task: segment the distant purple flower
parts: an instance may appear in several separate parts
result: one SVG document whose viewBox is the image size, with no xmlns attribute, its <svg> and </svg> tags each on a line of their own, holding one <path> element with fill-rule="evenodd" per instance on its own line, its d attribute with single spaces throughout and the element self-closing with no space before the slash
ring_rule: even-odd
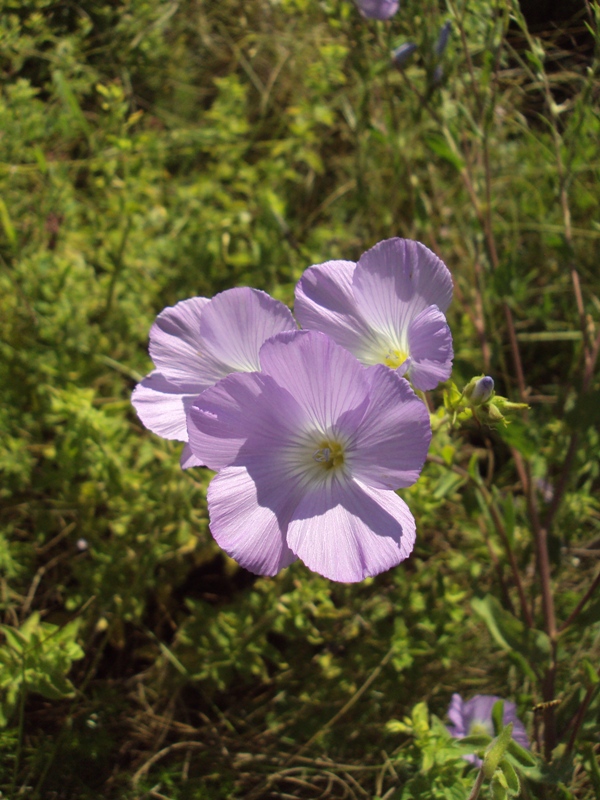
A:
<svg viewBox="0 0 600 800">
<path fill-rule="evenodd" d="M 387 20 L 397 13 L 399 6 L 399 0 L 356 0 L 359 10 L 364 17 L 380 20 Z"/>
<path fill-rule="evenodd" d="M 535 479 L 536 486 L 540 493 L 541 493 L 542 499 L 545 503 L 549 503 L 553 501 L 554 495 L 554 489 L 551 483 L 546 480 L 542 478 Z"/>
<path fill-rule="evenodd" d="M 406 64 L 410 57 L 417 49 L 417 45 L 412 42 L 405 42 L 394 50 L 392 53 L 392 61 L 396 67 L 401 68 Z"/>
<path fill-rule="evenodd" d="M 150 331 L 150 354 L 157 368 L 135 387 L 132 397 L 132 402 L 142 423 L 149 429 L 164 438 L 187 442 L 186 411 L 199 393 L 230 373 L 240 371 L 252 372 L 259 369 L 258 351 L 266 339 L 282 331 L 298 329 L 288 308 L 263 292 L 245 287 L 227 290 L 210 299 L 198 297 L 182 301 L 160 312 Z M 186 445 L 181 458 L 183 468 L 201 465 Z"/>
<path fill-rule="evenodd" d="M 413 551 L 416 523 L 406 504 L 393 490 L 415 483 L 423 465 L 431 437 L 429 413 L 404 380 L 383 366 L 366 368 L 326 336 L 315 331 L 284 332 L 266 342 L 260 352 L 260 372 L 230 375 L 195 398 L 188 416 L 189 444 L 196 457 L 218 472 L 207 490 L 211 532 L 222 549 L 249 571 L 270 576 L 299 558 L 311 569 L 335 581 L 356 582 L 397 565 Z"/>
<path fill-rule="evenodd" d="M 492 710 L 495 703 L 503 698 L 487 695 L 476 695 L 466 702 L 456 692 L 453 696 L 447 713 L 452 725 L 447 728 L 451 735 L 459 739 L 469 735 L 486 734 L 493 737 L 495 733 L 492 718 Z M 529 749 L 530 745 L 524 725 L 517 717 L 515 704 L 504 699 L 503 725 L 513 723 L 512 738 L 524 748 Z M 480 765 L 481 761 L 476 755 L 469 755 L 464 757 L 474 764 Z"/>
<path fill-rule="evenodd" d="M 295 314 L 302 327 L 324 332 L 366 364 L 384 364 L 409 378 L 416 388 L 422 390 L 432 389 L 450 376 L 453 356 L 452 337 L 444 315 L 452 297 L 453 286 L 449 270 L 436 255 L 419 242 L 392 237 L 379 243 L 363 254 L 357 263 L 346 261 L 331 261 L 307 268 L 296 288 Z"/>
<path fill-rule="evenodd" d="M 435 86 L 439 85 L 441 83 L 444 76 L 444 71 L 441 65 L 439 64 L 434 67 L 432 78 L 432 85 Z"/>
<path fill-rule="evenodd" d="M 452 23 L 448 20 L 441 29 L 439 35 L 439 36 L 434 48 L 435 53 L 438 58 L 442 55 L 447 46 L 449 39 L 452 27 Z"/>
</svg>

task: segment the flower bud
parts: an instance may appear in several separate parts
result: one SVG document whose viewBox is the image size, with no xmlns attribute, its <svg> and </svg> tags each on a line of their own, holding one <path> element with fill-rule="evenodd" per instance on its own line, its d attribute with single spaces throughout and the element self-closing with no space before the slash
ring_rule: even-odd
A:
<svg viewBox="0 0 600 800">
<path fill-rule="evenodd" d="M 494 390 L 494 380 L 489 376 L 484 376 L 475 383 L 470 396 L 471 401 L 475 404 L 483 404 L 489 400 Z"/>
<path fill-rule="evenodd" d="M 439 36 L 434 48 L 436 56 L 439 58 L 443 53 L 447 46 L 452 26 L 452 22 L 447 21 L 441 29 Z"/>
<path fill-rule="evenodd" d="M 412 42 L 405 42 L 392 52 L 392 60 L 395 66 L 401 69 L 409 59 L 412 54 L 417 50 L 417 45 Z"/>
</svg>

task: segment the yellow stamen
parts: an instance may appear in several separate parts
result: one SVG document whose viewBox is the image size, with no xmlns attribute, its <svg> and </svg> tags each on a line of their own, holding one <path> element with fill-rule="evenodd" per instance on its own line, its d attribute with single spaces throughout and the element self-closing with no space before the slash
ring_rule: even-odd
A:
<svg viewBox="0 0 600 800">
<path fill-rule="evenodd" d="M 389 350 L 384 357 L 384 363 L 391 368 L 395 369 L 402 365 L 408 357 L 408 353 L 407 353 L 402 350 Z"/>
</svg>

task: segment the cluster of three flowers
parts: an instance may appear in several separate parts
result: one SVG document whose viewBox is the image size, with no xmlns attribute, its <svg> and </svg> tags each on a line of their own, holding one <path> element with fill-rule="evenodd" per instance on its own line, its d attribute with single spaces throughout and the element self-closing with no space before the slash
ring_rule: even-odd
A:
<svg viewBox="0 0 600 800">
<path fill-rule="evenodd" d="M 254 288 L 233 288 L 210 298 L 191 298 L 161 312 L 150 331 L 150 353 L 156 367 L 134 390 L 132 401 L 144 426 L 165 438 L 185 441 L 181 466 L 206 466 L 218 472 L 209 485 L 208 502 L 211 532 L 221 547 L 244 567 L 258 574 L 272 575 L 299 558 L 311 569 L 334 581 L 355 582 L 395 566 L 413 551 L 416 521 L 396 490 L 415 483 L 424 464 L 431 438 L 429 411 L 412 389 L 429 390 L 450 376 L 453 355 L 452 338 L 444 314 L 452 298 L 452 279 L 444 263 L 422 243 L 396 238 L 382 241 L 362 255 L 358 262 L 332 261 L 307 268 L 296 289 L 295 312 L 301 331 L 286 306 Z"/>
</svg>

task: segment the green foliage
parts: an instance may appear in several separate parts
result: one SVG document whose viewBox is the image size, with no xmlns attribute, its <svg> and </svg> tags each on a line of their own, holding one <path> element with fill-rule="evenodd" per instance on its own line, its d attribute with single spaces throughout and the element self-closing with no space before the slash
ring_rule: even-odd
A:
<svg viewBox="0 0 600 800">
<path fill-rule="evenodd" d="M 51 700 L 75 697 L 74 687 L 67 677 L 73 662 L 84 657 L 84 652 L 76 641 L 80 620 L 76 619 L 62 627 L 41 621 L 39 613 L 35 611 L 18 629 L 4 624 L 0 628 L 5 638 L 5 644 L 0 647 L 0 726 L 6 726 L 14 712 L 21 693 L 33 692 Z"/>
<path fill-rule="evenodd" d="M 483 753 L 491 741 L 452 740 L 442 721 L 451 693 L 488 693 L 515 700 L 530 734 L 556 733 L 549 766 L 511 740 L 482 791 L 502 798 L 518 796 L 520 780 L 532 798 L 600 797 L 598 766 L 600 626 L 597 595 L 589 598 L 567 626 L 551 637 L 542 606 L 531 507 L 544 523 L 558 496 L 547 538 L 557 626 L 569 620 L 594 580 L 600 521 L 596 371 L 585 374 L 598 331 L 599 153 L 597 3 L 581 4 L 576 22 L 558 18 L 546 31 L 529 26 L 517 2 L 421 2 L 406 0 L 390 23 L 365 21 L 348 0 L 136 0 L 71 4 L 7 0 L 0 23 L 0 572 L 2 721 L 0 790 L 40 797 L 206 797 L 359 794 L 389 798 L 468 798 L 477 776 L 462 756 Z M 152 368 L 147 351 L 148 330 L 159 310 L 189 296 L 209 296 L 235 285 L 253 285 L 292 305 L 294 284 L 307 265 L 335 258 L 354 259 L 375 241 L 397 235 L 419 239 L 440 254 L 452 270 L 456 291 L 450 315 L 456 353 L 452 383 L 432 396 L 434 441 L 420 481 L 402 493 L 418 521 L 417 549 L 402 567 L 357 586 L 333 585 L 296 563 L 274 579 L 254 579 L 220 554 L 207 529 L 206 470 L 180 470 L 180 447 L 145 432 L 129 404 L 133 385 Z M 458 389 L 483 372 L 494 376 L 498 395 L 479 405 Z M 419 47 L 402 72 L 390 67 L 390 50 L 408 39 Z M 440 64 L 431 49 L 445 20 L 454 27 Z M 546 696 L 550 669 L 558 706 L 532 711 Z M 518 346 L 526 386 L 521 397 L 512 338 Z M 524 604 L 514 574 L 522 576 Z"/>
</svg>

